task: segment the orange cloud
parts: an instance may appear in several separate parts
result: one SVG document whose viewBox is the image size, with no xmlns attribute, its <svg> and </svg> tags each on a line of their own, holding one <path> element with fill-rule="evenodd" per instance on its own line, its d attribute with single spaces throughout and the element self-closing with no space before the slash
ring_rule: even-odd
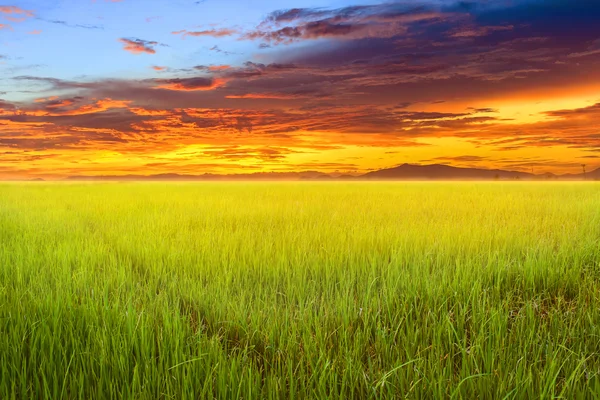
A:
<svg viewBox="0 0 600 400">
<path fill-rule="evenodd" d="M 299 99 L 309 97 L 306 95 L 296 94 L 274 93 L 247 93 L 249 94 L 237 95 L 227 95 L 226 98 L 231 99 L 280 99 L 284 100 L 289 99 Z"/>
<path fill-rule="evenodd" d="M 42 31 L 40 30 L 31 30 L 33 31 L 29 31 L 28 34 L 34 35 L 38 35 L 42 33 Z"/>
<path fill-rule="evenodd" d="M 165 80 L 161 80 L 162 84 L 156 87 L 158 89 L 164 89 L 176 91 L 206 91 L 215 89 L 225 85 L 226 81 L 225 79 L 200 77 L 195 77 L 193 78 L 181 78 Z"/>
<path fill-rule="evenodd" d="M 187 36 L 200 37 L 205 36 L 217 38 L 231 36 L 240 32 L 234 29 L 224 28 L 219 29 L 212 29 L 200 31 L 189 31 L 185 30 L 177 31 L 171 33 L 177 35 L 181 34 L 183 38 Z"/>
<path fill-rule="evenodd" d="M 33 17 L 34 13 L 33 12 L 29 10 L 25 10 L 17 6 L 0 6 L 0 13 L 9 14 L 22 14 L 26 16 L 27 17 Z"/>
<path fill-rule="evenodd" d="M 4 19 L 13 22 L 18 23 L 23 22 L 29 18 L 34 16 L 33 11 L 25 10 L 17 6 L 0 6 L 0 14 L 4 14 Z M 11 26 L 7 24 L 0 24 L 0 30 L 8 29 L 12 30 Z"/>
<path fill-rule="evenodd" d="M 76 107 L 84 98 L 38 99 L 35 111 L 24 106 L 18 115 L 7 111 L 0 119 L 0 153 L 8 151 L 15 161 L 7 156 L 0 158 L 0 167 L 13 168 L 17 165 L 27 166 L 29 175 L 34 174 L 33 169 L 40 168 L 40 172 L 52 171 L 60 176 L 78 174 L 121 174 L 141 170 L 144 174 L 171 172 L 198 174 L 204 172 L 241 172 L 250 167 L 257 171 L 296 171 L 306 169 L 325 171 L 360 171 L 393 165 L 400 162 L 441 162 L 453 165 L 500 166 L 507 169 L 568 171 L 577 168 L 575 159 L 587 157 L 591 171 L 594 162 L 587 152 L 594 142 L 593 130 L 585 129 L 577 118 L 596 115 L 599 106 L 551 112 L 557 121 L 511 127 L 500 126 L 493 120 L 480 124 L 476 131 L 458 114 L 401 112 L 407 130 L 394 129 L 393 113 L 385 117 L 385 107 L 347 106 L 309 110 L 298 109 L 291 113 L 273 110 L 261 111 L 245 109 L 189 108 L 154 109 L 119 100 L 103 99 Z M 379 133 L 358 133 L 370 124 L 386 124 Z M 523 134 L 512 139 L 506 137 L 506 129 L 513 131 L 517 127 Z M 102 164 L 102 155 L 105 151 L 111 154 L 111 166 Z M 498 149 L 504 146 L 515 148 L 498 157 Z M 37 152 L 35 158 L 19 153 L 24 149 Z M 554 146 L 565 155 L 553 159 Z M 93 160 L 90 164 L 69 162 L 86 158 Z M 571 148 L 573 145 L 589 147 Z M 476 156 L 468 151 L 477 151 Z"/>
<path fill-rule="evenodd" d="M 144 53 L 151 54 L 155 54 L 156 52 L 154 48 L 159 43 L 155 41 L 148 41 L 140 39 L 134 39 L 120 38 L 119 41 L 124 44 L 123 49 L 133 54 L 139 54 Z"/>
<path fill-rule="evenodd" d="M 108 98 L 106 99 L 98 100 L 93 104 L 85 105 L 75 109 L 61 112 L 57 112 L 53 115 L 80 115 L 97 113 L 105 111 L 112 109 L 121 108 L 127 108 L 132 101 L 118 100 L 113 100 Z M 69 102 L 65 102 L 58 107 L 64 107 L 73 104 Z"/>
<path fill-rule="evenodd" d="M 231 66 L 227 65 L 217 65 L 213 66 L 209 66 L 208 69 L 209 71 L 214 72 L 222 71 L 227 70 L 231 68 Z"/>
<path fill-rule="evenodd" d="M 130 106 L 129 111 L 137 115 L 146 116 L 167 116 L 172 114 L 172 110 L 156 109 L 149 109 L 141 107 L 131 107 Z"/>
<path fill-rule="evenodd" d="M 34 100 L 34 102 L 39 103 L 55 100 L 56 100 L 60 97 L 56 96 L 50 96 L 52 97 L 44 98 L 39 98 Z"/>
<path fill-rule="evenodd" d="M 56 108 L 67 107 L 72 105 L 76 102 L 75 101 L 74 99 L 63 99 L 65 100 L 56 101 L 46 105 L 46 108 Z"/>
<path fill-rule="evenodd" d="M 22 116 L 35 116 L 42 117 L 65 116 L 70 116 L 91 114 L 103 112 L 112 109 L 127 108 L 132 101 L 120 100 L 114 100 L 109 98 L 97 100 L 89 104 L 85 104 L 72 108 L 72 107 L 86 100 L 81 97 L 59 99 L 55 96 L 48 98 L 40 98 L 33 101 L 37 105 L 35 108 L 25 107 L 18 108 L 17 115 Z M 16 106 L 10 107 L 2 107 L 3 112 L 0 113 L 0 117 L 3 115 L 15 115 Z"/>
<path fill-rule="evenodd" d="M 152 66 L 153 67 L 150 67 L 156 71 L 162 71 L 166 69 L 166 67 L 160 66 Z"/>
</svg>

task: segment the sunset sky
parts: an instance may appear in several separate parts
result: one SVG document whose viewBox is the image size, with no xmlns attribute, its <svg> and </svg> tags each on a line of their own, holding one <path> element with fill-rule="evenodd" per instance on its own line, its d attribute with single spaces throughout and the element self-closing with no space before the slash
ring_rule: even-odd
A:
<svg viewBox="0 0 600 400">
<path fill-rule="evenodd" d="M 600 0 L 401 1 L 329 0 L 28 0 L 0 6 L 0 178 L 60 178 L 72 175 L 247 173 L 269 171 L 363 172 L 408 163 L 433 164 L 559 173 L 580 172 L 582 163 L 590 170 L 600 167 Z"/>
</svg>

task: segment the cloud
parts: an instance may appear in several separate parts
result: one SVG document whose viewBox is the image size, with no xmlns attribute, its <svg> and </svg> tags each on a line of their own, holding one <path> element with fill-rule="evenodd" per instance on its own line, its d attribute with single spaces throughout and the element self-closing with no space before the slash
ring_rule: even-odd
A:
<svg viewBox="0 0 600 400">
<path fill-rule="evenodd" d="M 501 138 L 504 142 L 495 146 L 543 146 L 547 145 L 586 146 L 581 148 L 590 149 L 599 141 L 590 130 L 574 133 L 573 128 L 581 129 L 581 123 L 570 121 L 568 115 L 577 115 L 589 113 L 588 107 L 576 110 L 564 110 L 558 122 L 531 125 L 517 139 L 505 139 L 506 131 L 512 131 L 514 127 L 499 124 L 498 119 L 477 117 L 477 111 L 458 113 L 412 111 L 395 107 L 364 105 L 323 105 L 314 108 L 278 109 L 271 106 L 262 110 L 246 108 L 197 107 L 198 97 L 189 97 L 188 107 L 151 108 L 140 98 L 136 102 L 110 99 L 90 100 L 96 89 L 114 84 L 104 82 L 87 82 L 84 96 L 40 98 L 31 103 L 0 102 L 0 146 L 16 149 L 116 149 L 122 153 L 134 153 L 141 157 L 148 157 L 137 152 L 142 148 L 169 151 L 189 143 L 236 144 L 225 147 L 202 150 L 196 157 L 209 160 L 270 162 L 283 168 L 294 168 L 287 161 L 288 155 L 300 152 L 321 152 L 350 145 L 398 148 L 430 146 L 416 140 L 429 137 L 467 137 L 482 143 Z M 491 162 L 508 164 L 508 159 L 458 155 L 439 157 L 431 160 L 455 165 L 468 164 L 487 165 Z M 551 165 L 552 161 L 521 160 L 513 168 L 527 168 L 525 164 Z M 132 84 L 114 83 L 115 88 L 135 88 Z M 470 129 L 474 124 L 478 126 L 476 136 Z M 548 131 L 557 134 L 548 142 Z M 199 84 L 186 82 L 188 89 Z M 204 82 L 200 86 L 209 87 L 211 82 Z M 66 86 L 69 82 L 54 82 Z"/>
<path fill-rule="evenodd" d="M 232 52 L 222 50 L 219 46 L 215 45 L 210 48 L 207 50 L 212 51 L 218 53 L 220 53 L 226 55 L 230 55 L 237 54 Z"/>
<path fill-rule="evenodd" d="M 212 90 L 222 86 L 227 82 L 223 79 L 218 79 L 210 77 L 195 77 L 191 78 L 179 78 L 160 80 L 156 81 L 159 85 L 155 88 L 177 91 L 201 91 Z"/>
<path fill-rule="evenodd" d="M 25 10 L 17 6 L 0 6 L 0 13 L 7 14 L 13 14 L 22 15 L 26 17 L 32 17 L 34 16 L 34 12 L 29 10 Z"/>
<path fill-rule="evenodd" d="M 470 107 L 466 109 L 477 113 L 498 113 L 498 110 L 493 108 L 478 108 Z"/>
<path fill-rule="evenodd" d="M 459 28 L 452 32 L 450 36 L 456 38 L 475 38 L 489 35 L 495 32 L 509 31 L 514 29 L 515 26 L 509 25 L 507 26 L 485 26 L 463 27 Z"/>
<path fill-rule="evenodd" d="M 102 30 L 105 28 L 103 27 L 98 25 L 82 24 L 72 24 L 67 22 L 63 20 L 49 20 L 42 18 L 37 18 L 35 19 L 45 22 L 60 25 L 71 28 L 78 28 L 92 30 Z"/>
<path fill-rule="evenodd" d="M 5 111 L 9 111 L 16 110 L 17 108 L 17 106 L 13 103 L 0 99 L 0 110 Z"/>
<path fill-rule="evenodd" d="M 345 104 L 321 83 L 310 88 L 305 85 L 286 86 L 284 90 L 273 91 L 272 79 L 286 84 L 286 76 L 304 76 L 307 71 L 293 64 L 261 64 L 251 63 L 240 69 L 226 69 L 214 72 L 215 76 L 127 81 L 70 82 L 49 78 L 21 76 L 16 79 L 45 83 L 55 89 L 77 90 L 85 97 L 124 99 L 134 103 L 96 103 L 83 105 L 71 104 L 74 98 L 46 99 L 43 108 L 37 107 L 25 115 L 49 117 L 71 114 L 75 115 L 96 114 L 122 106 L 141 118 L 135 124 L 137 130 L 148 131 L 186 127 L 199 130 L 220 128 L 264 134 L 290 135 L 296 132 L 330 132 L 334 134 L 353 134 L 358 143 L 362 143 L 367 134 L 372 145 L 387 146 L 406 145 L 409 138 L 442 137 L 469 137 L 474 140 L 485 141 L 498 147 L 562 145 L 592 148 L 597 139 L 588 124 L 584 126 L 576 119 L 585 117 L 592 120 L 599 107 L 547 112 L 557 121 L 523 126 L 511 126 L 501 121 L 500 117 L 480 116 L 496 111 L 488 108 L 472 108 L 464 112 L 430 112 L 408 110 L 405 105 Z M 273 101 L 303 99 L 303 107 L 289 110 Z M 502 143 L 489 142 L 505 136 L 516 129 L 520 131 L 519 139 L 512 139 Z M 252 102 L 261 99 L 260 110 L 240 101 Z M 547 132 L 554 132 L 557 137 L 549 142 Z M 155 118 L 165 118 L 160 129 Z M 153 104 L 165 107 L 158 110 L 151 109 Z M 347 136 L 343 141 L 347 143 L 353 142 Z M 262 91 L 251 91 L 260 87 Z M 174 112 L 169 110 L 187 110 Z"/>
<path fill-rule="evenodd" d="M 172 32 L 172 34 L 178 35 L 182 35 L 182 37 L 190 36 L 197 37 L 207 36 L 208 37 L 218 38 L 230 36 L 234 35 L 238 33 L 238 31 L 234 29 L 223 28 L 217 29 L 213 28 L 213 29 L 198 31 L 190 31 L 184 30 Z"/>
<path fill-rule="evenodd" d="M 297 151 L 282 147 L 244 147 L 233 145 L 235 146 L 227 146 L 223 148 L 208 149 L 201 153 L 205 155 L 217 159 L 235 160 L 256 159 L 266 161 L 278 160 L 285 159 L 288 154 L 299 153 Z"/>
<path fill-rule="evenodd" d="M 226 98 L 231 99 L 278 99 L 282 100 L 297 99 L 303 99 L 311 96 L 309 95 L 298 94 L 274 93 L 246 93 L 248 94 L 236 95 L 227 95 Z"/>
<path fill-rule="evenodd" d="M 574 109 L 560 110 L 551 111 L 545 112 L 545 114 L 552 117 L 556 117 L 564 119 L 588 119 L 592 118 L 595 119 L 600 117 L 600 103 L 598 103 L 587 107 Z"/>
<path fill-rule="evenodd" d="M 569 169 L 569 157 L 575 160 L 600 152 L 600 138 L 596 123 L 600 118 L 600 104 L 564 110 L 541 109 L 536 100 L 557 97 L 592 96 L 595 82 L 600 81 L 598 46 L 600 6 L 591 2 L 554 0 L 550 6 L 548 2 L 517 1 L 510 4 L 437 2 L 433 3 L 396 2 L 331 9 L 302 8 L 273 12 L 251 30 L 218 28 L 203 30 L 196 36 L 219 37 L 256 41 L 256 47 L 269 48 L 243 62 L 236 57 L 225 65 L 197 65 L 186 67 L 148 66 L 161 74 L 139 79 L 64 79 L 23 74 L 14 78 L 20 88 L 38 93 L 38 101 L 0 101 L 0 145 L 15 151 L 38 149 L 68 150 L 79 156 L 87 152 L 98 156 L 103 150 L 128 160 L 140 160 L 158 170 L 169 168 L 193 169 L 195 165 L 217 165 L 222 169 L 248 162 L 258 168 L 287 170 L 310 165 L 324 169 L 365 167 L 365 163 L 327 157 L 359 148 L 403 158 L 413 151 L 421 158 L 457 165 L 498 165 L 524 169 L 533 164 Z M 135 54 L 157 52 L 158 42 L 122 38 L 121 43 Z M 294 163 L 295 155 L 312 153 L 318 161 Z M 174 161 L 164 155 L 190 151 Z M 508 113 L 504 104 L 519 104 L 518 110 Z M 215 45 L 206 51 L 227 53 Z M 536 153 L 536 157 L 525 159 L 522 153 Z M 456 151 L 445 143 L 460 143 Z M 572 30 L 572 21 L 577 21 L 578 30 Z"/>
<path fill-rule="evenodd" d="M 140 39 L 132 38 L 120 38 L 119 41 L 124 44 L 123 49 L 133 54 L 142 54 L 140 53 L 154 54 L 156 53 L 155 46 L 159 45 L 159 43 L 155 41 L 148 41 Z"/>
<path fill-rule="evenodd" d="M 0 116 L 4 115 L 24 117 L 50 117 L 63 116 L 82 115 L 98 113 L 113 109 L 117 109 L 128 108 L 130 101 L 122 100 L 114 100 L 109 98 L 90 101 L 81 96 L 69 97 L 63 97 L 53 96 L 48 98 L 41 98 L 37 99 L 30 105 L 19 105 L 12 103 L 0 101 Z"/>
<path fill-rule="evenodd" d="M 326 38 L 346 39 L 381 38 L 389 38 L 405 34 L 412 24 L 435 21 L 440 21 L 451 17 L 453 13 L 444 13 L 437 7 L 395 2 L 376 5 L 353 6 L 330 10 L 322 9 L 302 9 L 298 8 L 273 12 L 254 30 L 243 34 L 241 39 L 252 40 L 260 40 L 274 44 L 287 44 L 302 40 Z"/>
<path fill-rule="evenodd" d="M 21 71 L 38 69 L 38 68 L 47 66 L 44 64 L 26 64 L 22 65 L 15 65 L 10 67 L 4 68 L 4 72 L 7 73 L 12 74 Z"/>
<path fill-rule="evenodd" d="M 229 65 L 208 65 L 210 66 L 202 65 L 198 65 L 193 67 L 193 70 L 206 72 L 207 73 L 220 73 L 224 71 L 230 70 L 234 70 L 236 69 Z"/>
<path fill-rule="evenodd" d="M 600 54 L 600 39 L 593 41 L 585 50 L 578 52 L 572 53 L 568 55 L 568 58 L 578 58 L 597 55 Z"/>
<path fill-rule="evenodd" d="M 428 162 L 444 162 L 473 163 L 484 162 L 490 159 L 487 157 L 473 155 L 463 155 L 459 156 L 442 156 L 429 159 L 421 161 Z"/>
</svg>

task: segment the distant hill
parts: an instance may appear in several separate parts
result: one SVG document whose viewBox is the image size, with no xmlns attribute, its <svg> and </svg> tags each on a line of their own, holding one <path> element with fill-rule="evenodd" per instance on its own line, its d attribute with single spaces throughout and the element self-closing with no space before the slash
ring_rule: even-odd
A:
<svg viewBox="0 0 600 400">
<path fill-rule="evenodd" d="M 454 167 L 440 164 L 424 165 L 403 164 L 396 167 L 370 172 L 360 177 L 360 179 L 389 180 L 480 180 L 507 179 L 532 179 L 536 176 L 530 173 L 492 169 L 494 170 Z"/>
<path fill-rule="evenodd" d="M 561 175 L 560 178 L 562 180 L 582 180 L 584 179 L 584 175 L 585 174 L 582 173 L 578 174 L 569 174 Z M 600 168 L 591 171 L 586 173 L 585 178 L 588 180 L 600 180 Z"/>
<path fill-rule="evenodd" d="M 239 174 L 209 174 L 191 175 L 171 173 L 152 175 L 132 175 L 116 176 L 112 175 L 96 176 L 69 176 L 66 180 L 83 181 L 207 181 L 240 180 L 265 181 L 286 180 L 320 181 L 325 180 L 463 180 L 583 180 L 583 174 L 574 174 L 556 175 L 551 173 L 535 174 L 524 172 L 495 169 L 487 169 L 455 167 L 441 164 L 420 165 L 410 164 L 403 164 L 396 167 L 383 169 L 366 173 L 361 175 L 352 175 L 328 174 L 316 171 L 288 172 L 274 172 Z M 586 174 L 587 180 L 600 180 L 600 168 Z"/>
<path fill-rule="evenodd" d="M 326 173 L 315 171 L 304 171 L 302 172 L 274 172 L 241 174 L 211 174 L 191 175 L 171 173 L 151 175 L 123 175 L 119 176 L 113 175 L 87 176 L 70 176 L 66 178 L 67 180 L 90 181 L 208 181 L 231 180 L 320 180 L 322 179 L 329 180 L 334 178 Z"/>
</svg>

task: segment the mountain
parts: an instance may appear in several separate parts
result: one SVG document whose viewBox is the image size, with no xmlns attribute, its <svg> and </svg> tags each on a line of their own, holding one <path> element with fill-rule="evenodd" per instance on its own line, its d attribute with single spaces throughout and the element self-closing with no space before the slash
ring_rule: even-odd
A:
<svg viewBox="0 0 600 400">
<path fill-rule="evenodd" d="M 231 180 L 328 180 L 333 179 L 331 175 L 316 171 L 304 171 L 300 172 L 273 172 L 240 174 L 226 174 L 228 175 L 212 174 L 190 175 L 173 173 L 150 175 L 124 175 L 118 176 L 112 175 L 90 176 L 69 176 L 65 180 L 86 181 L 208 181 Z"/>
<path fill-rule="evenodd" d="M 374 171 L 363 175 L 359 179 L 378 180 L 473 180 L 514 179 L 534 179 L 536 175 L 524 172 L 510 171 L 495 169 L 491 170 L 483 169 L 454 167 L 440 164 L 424 165 L 403 164 L 396 167 Z"/>
<path fill-rule="evenodd" d="M 230 174 L 226 175 L 214 174 L 188 175 L 175 173 L 152 175 L 97 176 L 69 176 L 66 180 L 91 181 L 212 181 L 235 180 L 270 181 L 277 180 L 301 181 L 328 180 L 427 180 L 573 180 L 583 180 L 583 174 L 574 174 L 556 175 L 551 173 L 535 174 L 524 172 L 495 169 L 485 169 L 456 167 L 440 164 L 423 165 L 403 164 L 396 167 L 374 171 L 361 175 L 352 175 L 328 174 L 316 171 L 288 172 L 268 172 L 241 174 Z M 600 180 L 600 169 L 586 173 L 587 180 Z"/>
<path fill-rule="evenodd" d="M 598 168 L 598 169 L 587 172 L 585 175 L 585 179 L 588 180 L 600 180 L 600 168 Z M 560 178 L 562 180 L 584 180 L 584 173 L 579 173 L 581 174 L 569 174 L 561 175 Z"/>
</svg>

